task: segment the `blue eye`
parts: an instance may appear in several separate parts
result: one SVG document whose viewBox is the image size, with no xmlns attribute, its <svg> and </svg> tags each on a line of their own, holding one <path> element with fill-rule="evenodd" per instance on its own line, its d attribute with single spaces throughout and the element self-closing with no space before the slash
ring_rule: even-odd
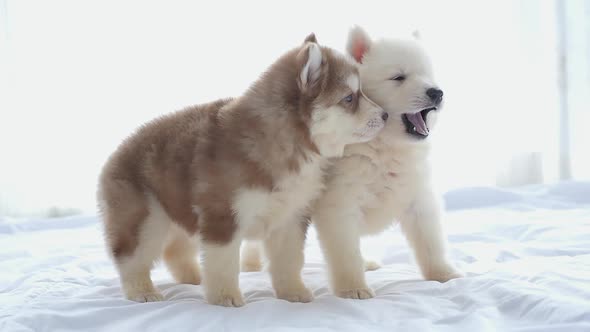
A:
<svg viewBox="0 0 590 332">
<path fill-rule="evenodd" d="M 349 95 L 343 99 L 345 102 L 350 103 L 353 101 L 353 95 L 351 94 Z"/>
</svg>

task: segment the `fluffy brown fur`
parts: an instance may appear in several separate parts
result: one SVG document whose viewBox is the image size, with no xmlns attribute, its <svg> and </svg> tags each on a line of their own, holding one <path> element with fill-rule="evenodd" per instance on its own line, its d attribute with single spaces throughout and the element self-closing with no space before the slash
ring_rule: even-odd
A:
<svg viewBox="0 0 590 332">
<path fill-rule="evenodd" d="M 367 122 L 369 113 L 381 112 L 361 94 L 360 88 L 352 91 L 345 81 L 350 76 L 358 76 L 357 69 L 350 61 L 329 49 L 317 46 L 315 38 L 310 36 L 303 45 L 285 54 L 242 96 L 235 99 L 227 99 L 185 109 L 156 119 L 144 125 L 122 143 L 106 163 L 100 177 L 98 198 L 105 225 L 107 244 L 117 264 L 128 297 L 141 301 L 157 300 L 162 298 L 153 288 L 149 279 L 149 267 L 162 248 L 167 252 L 176 252 L 180 241 L 197 236 L 204 244 L 222 246 L 232 242 L 241 226 L 234 203 L 237 191 L 253 188 L 266 192 L 271 198 L 284 179 L 298 175 L 304 165 L 341 152 L 344 142 L 334 152 L 333 141 L 323 144 L 324 136 L 313 137 L 314 113 L 337 105 L 344 116 L 359 118 L 358 123 Z M 164 238 L 156 239 L 146 224 L 156 205 L 171 222 L 185 233 L 166 242 Z M 164 257 L 175 276 L 181 274 L 173 256 L 168 254 Z M 342 100 L 350 91 L 355 95 L 354 102 L 342 104 Z M 208 296 L 209 302 L 228 305 L 225 299 Z M 314 63 L 313 51 L 321 50 L 321 63 Z M 233 298 L 229 305 L 240 305 L 240 299 Z M 165 225 L 161 229 L 166 233 L 171 226 Z M 308 207 L 305 202 L 297 211 Z M 307 199 L 315 198 L 316 192 Z M 191 280 L 201 280 L 196 276 Z"/>
</svg>

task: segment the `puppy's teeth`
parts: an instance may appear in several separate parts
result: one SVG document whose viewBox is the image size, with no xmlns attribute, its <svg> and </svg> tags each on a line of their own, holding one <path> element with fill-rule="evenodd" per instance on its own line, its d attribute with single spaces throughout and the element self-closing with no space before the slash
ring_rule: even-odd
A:
<svg viewBox="0 0 590 332">
<path fill-rule="evenodd" d="M 413 131 L 416 131 L 417 130 L 416 127 L 413 127 Z"/>
</svg>

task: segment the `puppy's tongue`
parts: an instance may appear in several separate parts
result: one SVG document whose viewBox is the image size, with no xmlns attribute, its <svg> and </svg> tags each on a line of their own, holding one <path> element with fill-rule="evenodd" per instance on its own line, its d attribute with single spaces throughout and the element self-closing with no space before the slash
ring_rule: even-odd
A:
<svg viewBox="0 0 590 332">
<path fill-rule="evenodd" d="M 429 135 L 429 130 L 422 116 L 421 112 L 419 112 L 412 114 L 408 114 L 406 115 L 408 120 L 416 127 L 416 131 L 421 134 L 425 136 Z"/>
</svg>

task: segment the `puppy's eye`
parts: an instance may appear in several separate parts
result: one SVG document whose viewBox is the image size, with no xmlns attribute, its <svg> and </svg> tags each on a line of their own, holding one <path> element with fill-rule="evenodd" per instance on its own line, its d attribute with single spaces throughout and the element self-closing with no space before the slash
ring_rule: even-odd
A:
<svg viewBox="0 0 590 332">
<path fill-rule="evenodd" d="M 352 102 L 354 98 L 353 94 L 351 94 L 349 95 L 342 100 L 347 103 L 351 103 Z"/>
<path fill-rule="evenodd" d="M 399 75 L 392 77 L 391 80 L 397 81 L 401 82 L 405 80 L 407 78 L 403 75 Z"/>
</svg>

